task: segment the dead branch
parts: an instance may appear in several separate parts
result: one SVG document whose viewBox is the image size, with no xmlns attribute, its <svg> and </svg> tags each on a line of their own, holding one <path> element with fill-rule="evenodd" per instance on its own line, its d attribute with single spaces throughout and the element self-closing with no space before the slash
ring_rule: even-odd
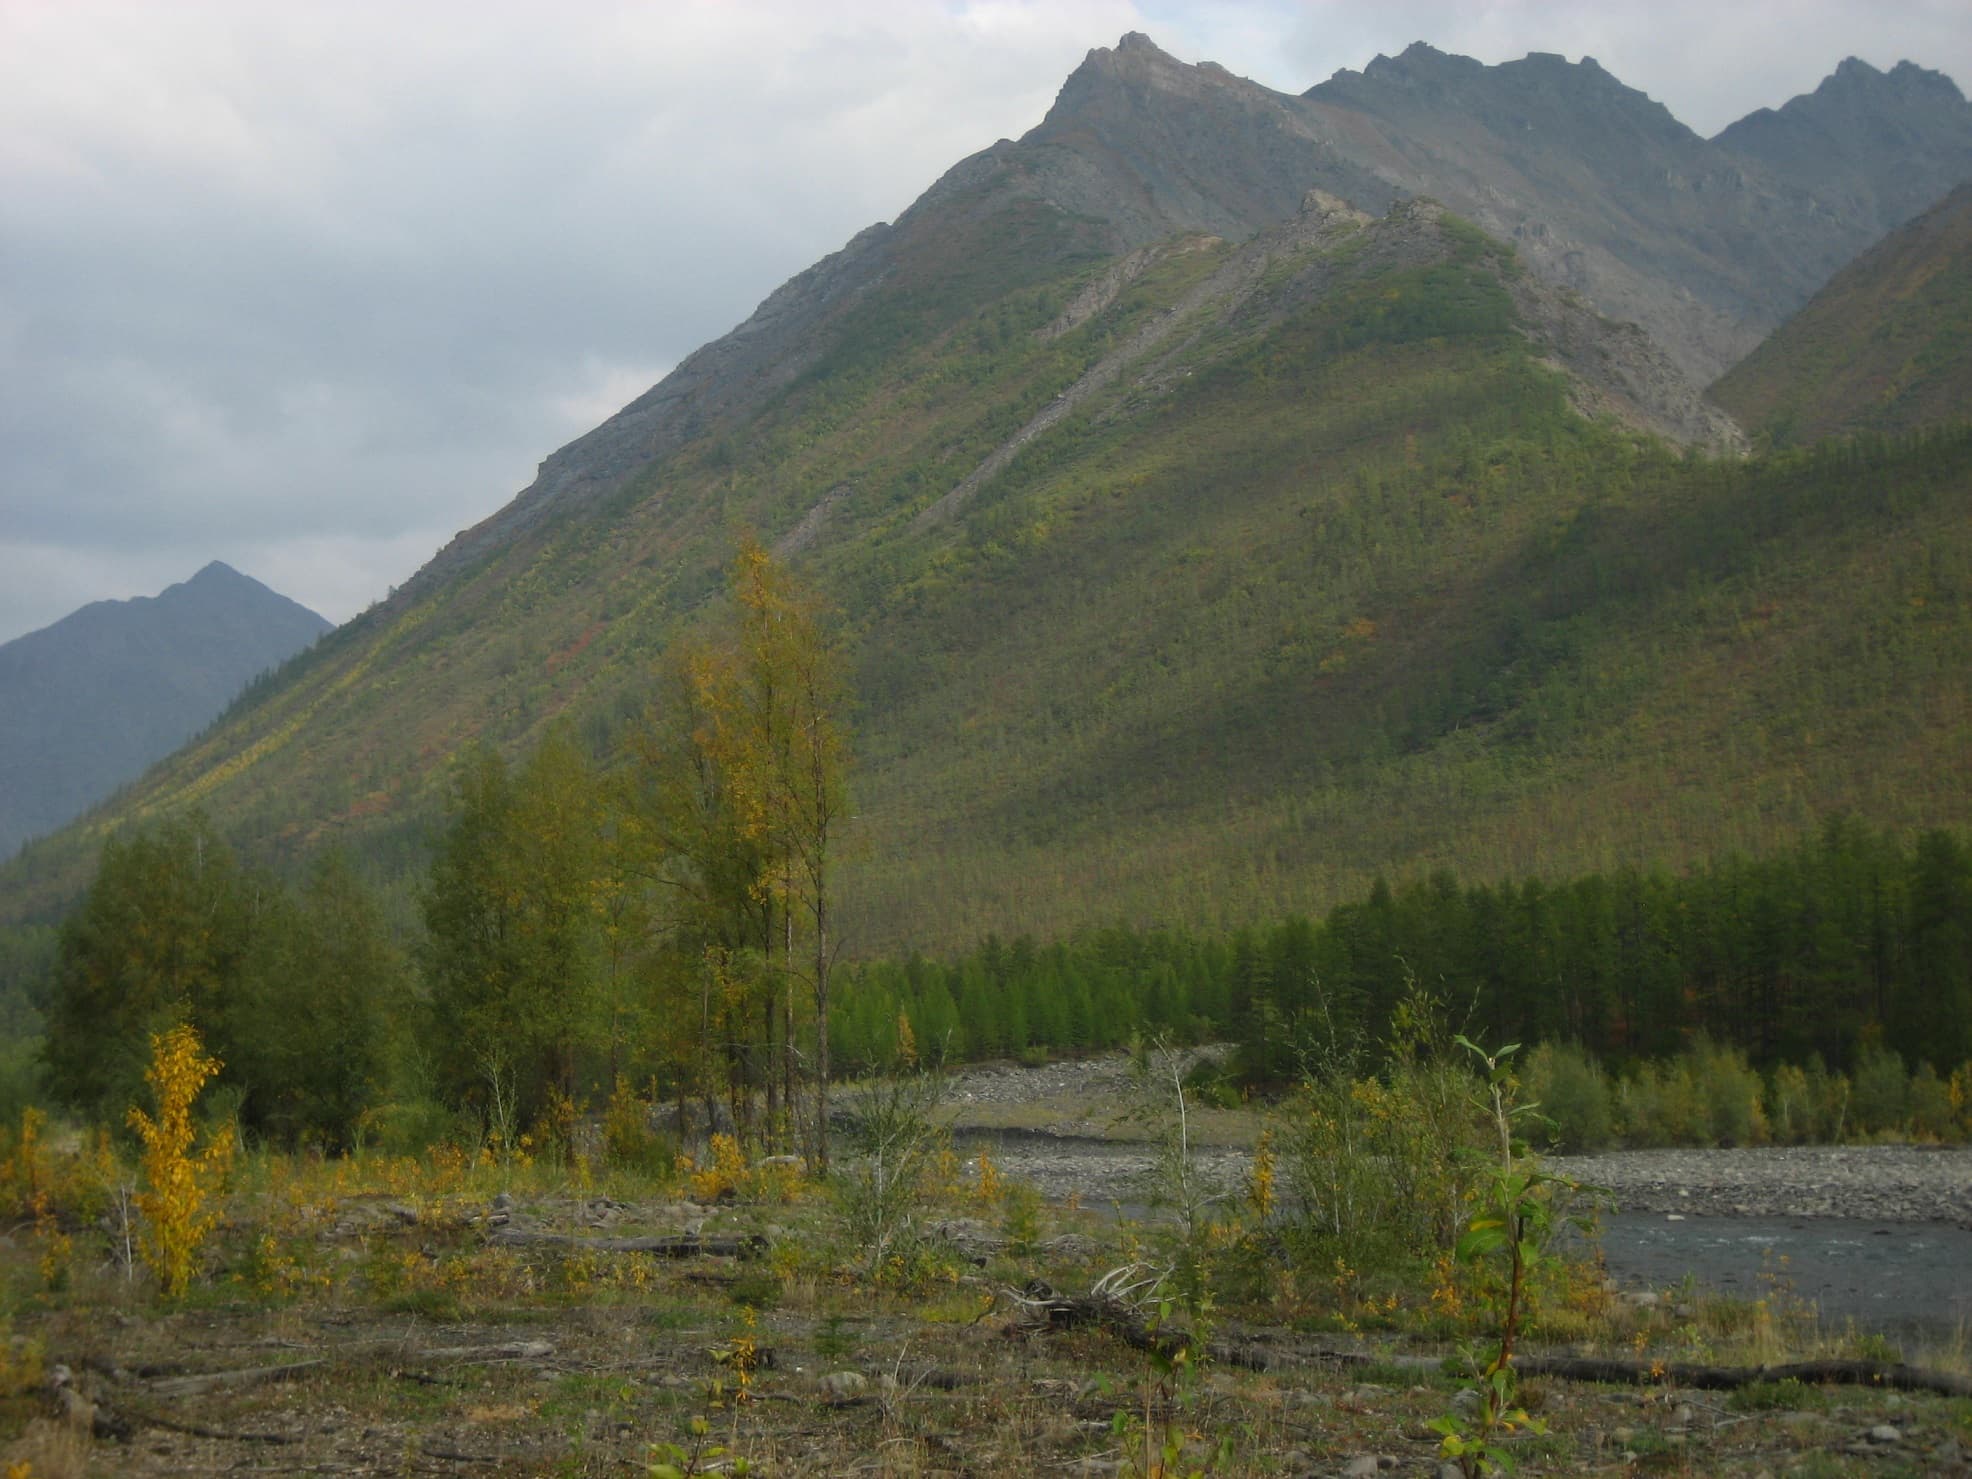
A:
<svg viewBox="0 0 1972 1479">
<path fill-rule="evenodd" d="M 1191 1348 L 1191 1333 L 1174 1327 L 1153 1328 L 1130 1299 L 1104 1289 L 1113 1276 L 1105 1276 L 1086 1297 L 1061 1294 L 1043 1281 L 1031 1280 L 1022 1291 L 1005 1291 L 1016 1309 L 1016 1325 L 1024 1329 L 1053 1331 L 1093 1326 L 1113 1335 L 1131 1347 L 1172 1359 Z"/>
<path fill-rule="evenodd" d="M 1756 1384 L 1793 1380 L 1809 1385 L 1848 1385 L 1972 1398 L 1972 1378 L 1937 1369 L 1860 1359 L 1825 1359 L 1770 1365 L 1739 1367 L 1607 1357 L 1589 1357 L 1519 1353 L 1513 1363 L 1522 1375 L 1564 1380 L 1633 1385 L 1657 1385 L 1709 1390 L 1733 1390 Z M 1442 1370 L 1442 1359 L 1424 1356 L 1341 1351 L 1292 1352 L 1256 1345 L 1213 1344 L 1209 1357 L 1220 1364 L 1260 1371 L 1277 1370 L 1314 1364 L 1353 1367 L 1373 1365 L 1423 1373 Z"/>
<path fill-rule="evenodd" d="M 1751 1367 L 1727 1367 L 1675 1362 L 1667 1363 L 1615 1358 L 1520 1355 L 1514 1363 L 1523 1374 L 1612 1383 L 1665 1385 L 1711 1390 L 1732 1390 L 1759 1383 L 1773 1383 L 1790 1380 L 1812 1385 L 1846 1385 L 1931 1393 L 1955 1397 L 1972 1397 L 1972 1378 L 1944 1371 L 1898 1363 L 1856 1359 L 1826 1359 Z"/>
<path fill-rule="evenodd" d="M 703 1237 L 693 1234 L 638 1237 L 596 1237 L 508 1227 L 496 1230 L 487 1237 L 489 1245 L 497 1247 L 563 1247 L 595 1253 L 646 1253 L 676 1259 L 699 1257 L 751 1258 L 763 1255 L 770 1247 L 767 1238 L 757 1234 L 734 1237 Z"/>
<path fill-rule="evenodd" d="M 286 1364 L 189 1375 L 155 1382 L 149 1389 L 156 1395 L 167 1397 L 195 1396 L 218 1390 L 293 1380 L 304 1374 L 321 1368 L 326 1363 L 322 1357 Z"/>
<path fill-rule="evenodd" d="M 283 1445 L 291 1445 L 303 1441 L 300 1437 L 288 1434 L 221 1429 L 185 1421 L 144 1409 L 125 1407 L 123 1411 L 132 1423 L 210 1440 Z"/>
<path fill-rule="evenodd" d="M 431 1348 L 413 1353 L 412 1359 L 427 1361 L 525 1361 L 546 1359 L 555 1353 L 555 1346 L 543 1340 L 523 1340 L 496 1344 Z"/>
</svg>

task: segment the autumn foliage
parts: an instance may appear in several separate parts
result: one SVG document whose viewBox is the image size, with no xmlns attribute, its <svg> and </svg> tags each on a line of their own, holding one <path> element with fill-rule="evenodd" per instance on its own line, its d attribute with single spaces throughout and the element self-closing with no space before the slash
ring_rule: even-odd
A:
<svg viewBox="0 0 1972 1479">
<path fill-rule="evenodd" d="M 156 1119 L 133 1105 L 127 1120 L 144 1146 L 143 1165 L 146 1187 L 135 1199 L 146 1222 L 141 1254 L 170 1298 L 179 1298 L 188 1286 L 197 1252 L 216 1219 L 205 1205 L 230 1164 L 234 1147 L 230 1128 L 213 1132 L 195 1155 L 192 1107 L 204 1085 L 219 1071 L 220 1063 L 206 1054 L 195 1029 L 185 1023 L 151 1038 L 152 1060 L 146 1075 L 158 1110 Z"/>
</svg>

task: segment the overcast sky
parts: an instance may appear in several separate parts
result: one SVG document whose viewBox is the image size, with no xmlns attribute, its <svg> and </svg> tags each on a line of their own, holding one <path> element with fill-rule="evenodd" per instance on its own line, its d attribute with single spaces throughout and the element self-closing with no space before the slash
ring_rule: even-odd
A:
<svg viewBox="0 0 1972 1479">
<path fill-rule="evenodd" d="M 338 621 L 351 616 L 528 483 L 539 460 L 634 397 L 695 346 L 735 325 L 777 284 L 873 221 L 893 218 L 949 164 L 1036 123 L 1087 50 L 1139 29 L 1185 61 L 1211 60 L 1293 92 L 1418 39 L 1494 62 L 1541 50 L 1591 56 L 1703 133 L 1808 89 L 1850 53 L 1885 68 L 1906 57 L 1972 82 L 1972 7 L 1963 0 L 1377 0 L 1036 0 L 753 0 L 641 3 L 558 0 L 0 0 L 0 642 L 98 598 L 152 594 L 217 557 Z"/>
</svg>

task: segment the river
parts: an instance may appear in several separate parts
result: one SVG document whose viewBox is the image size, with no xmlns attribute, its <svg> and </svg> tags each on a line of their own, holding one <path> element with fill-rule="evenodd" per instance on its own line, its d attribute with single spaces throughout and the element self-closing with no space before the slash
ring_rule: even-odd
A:
<svg viewBox="0 0 1972 1479">
<path fill-rule="evenodd" d="M 1636 1151 L 1555 1160 L 1557 1169 L 1613 1190 L 1619 1210 L 1603 1214 L 1602 1251 L 1612 1277 L 1628 1291 L 1671 1291 L 1690 1277 L 1696 1288 L 1735 1298 L 1788 1298 L 1814 1306 L 1824 1333 L 1840 1335 L 1848 1323 L 1916 1347 L 1972 1340 L 1972 1150 L 1885 1146 Z M 1145 1216 L 1145 1188 L 1153 1159 L 1149 1146 L 1088 1136 L 961 1130 L 957 1141 L 968 1154 L 987 1144 L 1003 1173 L 1034 1184 L 1045 1196 L 1132 1216 Z M 1200 1173 L 1224 1185 L 1238 1185 L 1249 1161 L 1242 1151 L 1216 1148 L 1198 1154 Z M 1863 1215 L 1824 1215 L 1837 1208 Z"/>
</svg>

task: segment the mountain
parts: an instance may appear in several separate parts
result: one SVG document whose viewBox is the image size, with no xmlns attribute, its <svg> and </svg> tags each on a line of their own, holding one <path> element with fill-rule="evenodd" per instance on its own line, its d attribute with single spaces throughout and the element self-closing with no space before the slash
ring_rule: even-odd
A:
<svg viewBox="0 0 1972 1479">
<path fill-rule="evenodd" d="M 1732 319 L 1766 283 L 1727 249 L 1733 215 L 1687 172 L 1661 222 L 1623 196 L 1675 154 L 1694 170 L 1726 157 L 1593 66 L 1538 58 L 1496 69 L 1413 51 L 1298 99 L 1173 59 L 1135 37 L 1089 57 L 1036 130 L 958 163 L 894 223 L 867 229 L 593 432 L 555 453 L 511 505 L 453 541 L 391 599 L 318 643 L 99 818 L 35 846 L 0 876 L 0 915 L 49 918 L 82 886 L 96 841 L 121 820 L 200 805 L 255 858 L 279 862 L 343 841 L 382 873 L 415 878 L 461 751 L 480 740 L 519 754 L 557 723 L 605 758 L 646 709 L 663 650 L 716 612 L 737 531 L 754 528 L 837 605 L 854 668 L 859 846 L 841 922 L 851 951 L 1128 919 L 1214 923 L 1324 906 L 1385 872 L 1453 865 L 1466 877 L 1695 859 L 1793 838 L 1839 809 L 1891 827 L 1972 819 L 1959 776 L 1972 700 L 1957 654 L 1970 640 L 1972 440 L 1948 437 L 1744 460 L 1740 430 L 1704 401 L 1655 333 L 1608 315 L 1590 289 L 1626 279 Z M 1460 212 L 1519 109 L 1541 145 L 1484 205 L 1512 229 L 1489 235 Z M 1760 163 L 1734 159 L 1777 232 L 1836 230 Z M 1439 72 L 1456 81 L 1471 128 L 1396 134 L 1398 113 L 1447 118 Z M 1558 245 L 1597 233 L 1578 273 Z"/>
<path fill-rule="evenodd" d="M 1295 96 L 1275 92 L 1211 64 L 1184 65 L 1135 32 L 1088 54 L 1041 123 L 1019 141 L 1002 140 L 956 165 L 894 223 L 873 226 L 771 295 L 741 326 L 688 357 L 671 375 L 597 429 L 553 454 L 514 502 L 456 539 L 426 571 L 447 577 L 556 507 L 603 495 L 715 427 L 736 425 L 823 368 L 828 345 L 873 294 L 895 306 L 881 333 L 900 336 L 957 309 L 1066 268 L 1192 233 L 1241 242 L 1291 216 L 1311 189 L 1377 214 L 1399 199 L 1429 196 L 1510 243 L 1534 273 L 1580 293 L 1605 316 L 1639 323 L 1694 385 L 1703 387 L 1750 351 L 1841 264 L 1972 175 L 1972 108 L 1949 79 L 1904 63 L 1886 75 L 1852 58 L 1818 91 L 1705 140 L 1595 63 L 1539 54 L 1493 67 L 1417 44 Z M 1817 173 L 1809 136 L 1840 140 Z M 881 354 L 880 335 L 857 352 Z"/>
<path fill-rule="evenodd" d="M 1712 387 L 1710 395 L 1745 425 L 1784 446 L 1856 431 L 1893 432 L 1972 418 L 1972 185 L 1964 185 L 1839 272 L 1804 308 Z"/>
<path fill-rule="evenodd" d="M 1906 63 L 1885 74 L 1850 58 L 1815 93 L 1748 117 L 1707 142 L 1651 99 L 1623 85 L 1589 57 L 1574 65 L 1546 53 L 1490 67 L 1419 44 L 1395 58 L 1379 57 L 1359 74 L 1345 70 L 1305 95 L 1330 135 L 1349 138 L 1353 154 L 1402 190 L 1436 197 L 1519 247 L 1534 270 L 1580 290 L 1607 314 L 1640 322 L 1701 385 L 1741 357 L 1856 253 L 1972 175 L 1972 108 L 1949 79 Z"/>
<path fill-rule="evenodd" d="M 51 625 L 0 645 L 0 857 L 10 856 L 26 838 L 58 828 L 180 746 L 216 718 L 248 681 L 309 645 L 330 627 L 321 617 L 221 563 L 215 562 L 155 597 L 91 603 Z"/>
</svg>

